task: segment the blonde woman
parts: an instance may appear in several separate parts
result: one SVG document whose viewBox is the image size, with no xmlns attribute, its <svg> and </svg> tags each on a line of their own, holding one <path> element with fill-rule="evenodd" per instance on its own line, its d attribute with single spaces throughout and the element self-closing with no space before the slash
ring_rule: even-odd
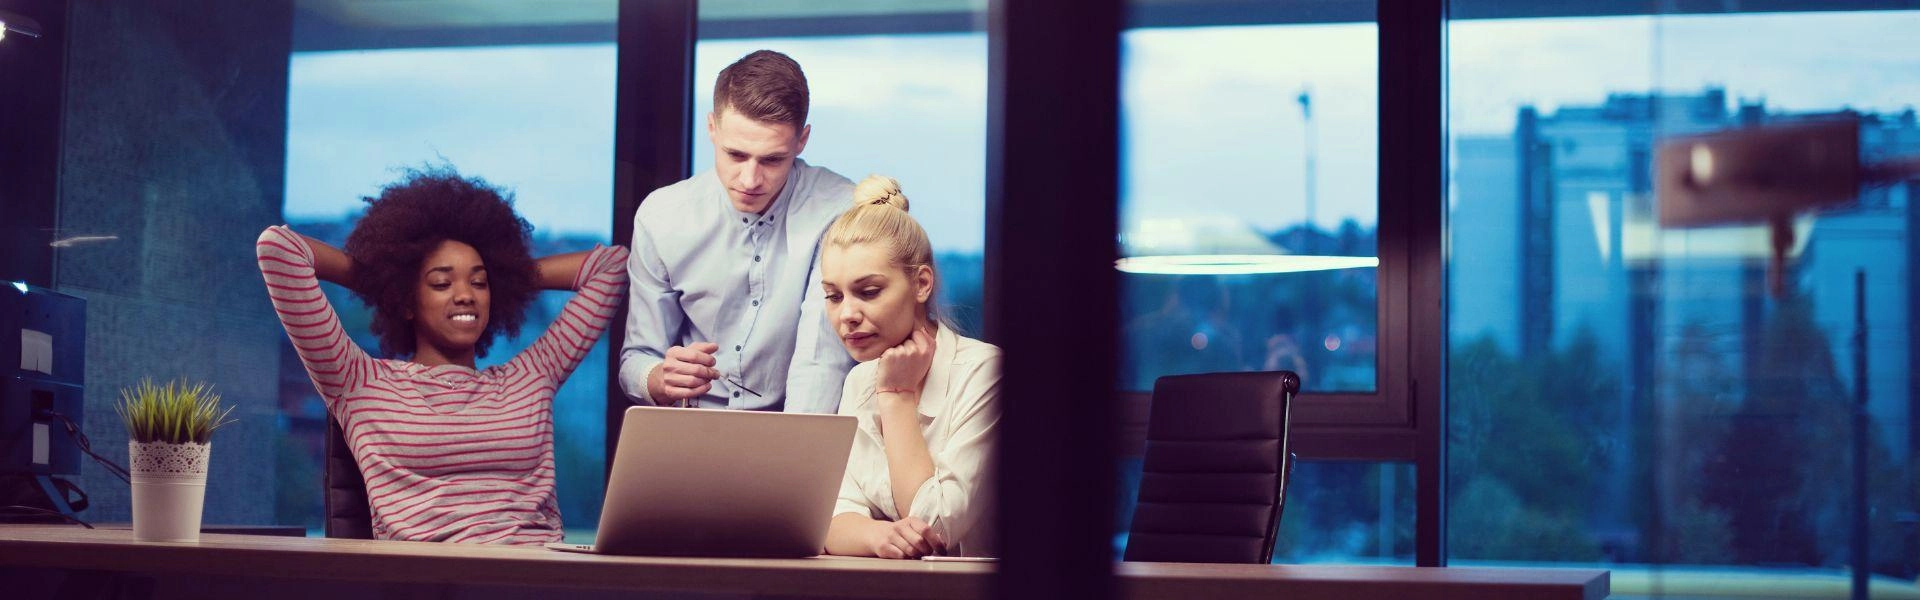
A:
<svg viewBox="0 0 1920 600">
<path fill-rule="evenodd" d="M 934 301 L 938 280 L 926 231 L 908 214 L 908 201 L 894 179 L 872 175 L 855 188 L 855 206 L 832 223 L 821 240 L 820 260 L 827 318 L 858 365 L 851 370 L 844 385 L 838 414 L 856 416 L 859 424 L 827 541 L 828 554 L 915 559 L 926 555 L 992 556 L 990 458 L 998 412 L 1000 349 L 960 335 L 942 321 Z"/>
</svg>

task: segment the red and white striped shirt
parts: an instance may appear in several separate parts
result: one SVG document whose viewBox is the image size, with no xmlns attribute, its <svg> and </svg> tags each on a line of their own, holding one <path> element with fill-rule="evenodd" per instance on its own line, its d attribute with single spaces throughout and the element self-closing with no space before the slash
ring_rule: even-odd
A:
<svg viewBox="0 0 1920 600">
<path fill-rule="evenodd" d="M 609 324 L 625 291 L 627 250 L 618 246 L 595 248 L 585 260 L 573 286 L 577 293 L 534 345 L 505 363 L 477 371 L 457 364 L 429 367 L 408 361 L 373 358 L 350 339 L 316 279 L 312 249 L 301 236 L 284 227 L 270 227 L 256 243 L 258 261 L 274 308 L 332 417 L 340 423 L 367 485 L 375 538 L 396 540 L 536 544 L 563 539 L 555 490 L 552 407 L 553 395 Z"/>
</svg>

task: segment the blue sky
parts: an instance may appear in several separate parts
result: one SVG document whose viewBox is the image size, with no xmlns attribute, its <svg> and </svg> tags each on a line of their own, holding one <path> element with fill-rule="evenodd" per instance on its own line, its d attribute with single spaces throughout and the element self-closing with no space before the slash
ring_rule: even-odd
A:
<svg viewBox="0 0 1920 600">
<path fill-rule="evenodd" d="M 1920 105 L 1920 11 L 1722 15 L 1591 19 L 1507 20 L 1454 22 L 1449 31 L 1450 124 L 1456 134 L 1510 133 L 1516 108 L 1528 102 L 1549 111 L 1563 103 L 1597 105 L 1609 92 L 1658 90 L 1696 94 L 1707 84 L 1726 88 L 1730 100 L 1763 100 L 1775 111 L 1825 111 L 1847 106 L 1866 111 L 1893 112 Z"/>
<path fill-rule="evenodd" d="M 612 44 L 596 45 L 299 53 L 292 56 L 290 74 L 286 213 L 290 220 L 336 218 L 364 206 L 359 200 L 399 176 L 397 169 L 445 159 L 463 172 L 515 190 L 519 210 L 537 229 L 605 235 L 612 231 L 605 212 L 580 209 L 611 205 L 615 59 Z"/>
<path fill-rule="evenodd" d="M 711 168 L 714 154 L 704 128 L 704 117 L 711 109 L 711 87 L 719 71 L 745 54 L 766 47 L 784 52 L 801 64 L 809 80 L 811 133 L 803 158 L 813 165 L 826 167 L 856 181 L 875 173 L 895 177 L 911 200 L 911 213 L 923 224 L 936 247 L 943 250 L 978 251 L 983 246 L 987 61 L 986 38 L 981 34 L 704 41 L 696 47 L 693 154 L 694 172 Z"/>
<path fill-rule="evenodd" d="M 1266 231 L 1293 225 L 1305 219 L 1305 167 L 1307 130 L 1297 98 L 1303 89 L 1311 90 L 1318 167 L 1316 223 L 1329 230 L 1348 217 L 1370 226 L 1377 221 L 1377 28 L 1370 24 L 1289 27 L 1271 26 L 1136 30 L 1124 35 L 1122 83 L 1124 219 L 1212 219 L 1242 221 Z"/>
<path fill-rule="evenodd" d="M 305 53 L 292 56 L 286 210 L 290 219 L 338 218 L 397 175 L 396 168 L 445 158 L 465 172 L 517 190 L 520 211 L 540 230 L 606 236 L 610 231 L 615 51 L 612 44 Z M 1306 130 L 1296 96 L 1311 89 L 1318 146 L 1318 225 L 1331 228 L 1349 217 L 1369 226 L 1377 221 L 1377 29 L 1370 24 L 1142 30 L 1124 37 L 1124 219 L 1185 218 L 1237 220 L 1265 230 L 1289 226 L 1303 219 Z M 1505 133 L 1520 105 L 1594 104 L 1611 92 L 1697 92 L 1706 85 L 1725 86 L 1731 99 L 1763 99 L 1777 110 L 1829 110 L 1843 106 L 1890 113 L 1920 102 L 1920 50 L 1910 32 L 1920 31 L 1920 12 L 1477 21 L 1455 23 L 1450 30 L 1450 124 L 1455 135 Z M 787 51 L 806 67 L 813 91 L 813 136 L 804 158 L 855 179 L 877 172 L 900 178 L 937 247 L 974 251 L 982 246 L 987 44 L 983 34 L 935 35 L 713 41 L 700 43 L 696 59 L 696 112 L 706 112 L 713 73 L 753 48 Z M 696 118 L 695 170 L 711 165 L 711 150 Z"/>
</svg>

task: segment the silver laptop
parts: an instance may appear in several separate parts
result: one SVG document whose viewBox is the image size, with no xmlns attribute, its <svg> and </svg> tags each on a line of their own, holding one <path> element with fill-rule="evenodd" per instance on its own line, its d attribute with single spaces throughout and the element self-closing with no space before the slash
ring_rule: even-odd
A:
<svg viewBox="0 0 1920 600">
<path fill-rule="evenodd" d="M 595 541 L 591 546 L 551 543 L 549 549 L 603 554 L 741 557 L 807 557 L 821 553 L 857 424 L 852 416 L 677 408 L 629 407 L 622 426 Z"/>
</svg>

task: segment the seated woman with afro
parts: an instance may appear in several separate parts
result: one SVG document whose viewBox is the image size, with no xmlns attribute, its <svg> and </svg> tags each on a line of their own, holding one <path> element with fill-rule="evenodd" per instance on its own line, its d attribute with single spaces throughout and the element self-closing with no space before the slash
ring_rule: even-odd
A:
<svg viewBox="0 0 1920 600">
<path fill-rule="evenodd" d="M 563 539 L 555 491 L 552 404 L 554 394 L 590 350 L 616 312 L 626 284 L 625 249 L 614 245 L 536 259 L 530 255 L 530 225 L 515 213 L 507 196 L 484 182 L 443 169 L 411 172 L 376 196 L 346 240 L 344 251 L 281 226 L 269 227 L 256 241 L 257 257 L 272 304 L 332 418 L 340 424 L 367 486 L 376 539 L 536 545 Z M 577 292 L 533 345 L 503 364 L 477 370 L 475 364 L 499 334 L 517 332 L 540 289 Z M 346 286 L 373 309 L 372 329 L 386 358 L 376 358 L 353 342 L 319 286 L 320 280 Z"/>
</svg>

